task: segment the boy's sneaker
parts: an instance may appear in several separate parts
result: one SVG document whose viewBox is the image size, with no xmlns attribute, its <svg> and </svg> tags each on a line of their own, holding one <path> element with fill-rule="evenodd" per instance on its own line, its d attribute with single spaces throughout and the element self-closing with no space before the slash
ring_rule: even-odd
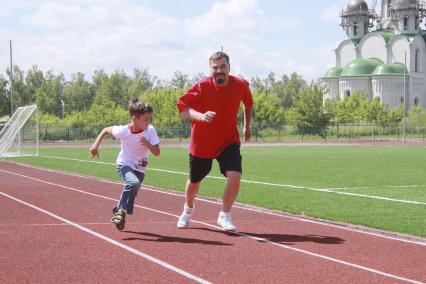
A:
<svg viewBox="0 0 426 284">
<path fill-rule="evenodd" d="M 235 231 L 236 229 L 235 225 L 233 223 L 231 213 L 227 212 L 229 213 L 223 212 L 221 211 L 218 218 L 217 223 L 220 226 L 226 231 Z"/>
<path fill-rule="evenodd" d="M 121 209 L 115 210 L 113 209 L 115 212 L 116 211 L 113 216 L 111 220 L 111 222 L 115 224 L 118 230 L 123 230 L 125 226 L 125 218 L 126 214 L 124 210 L 120 208 Z"/>
<path fill-rule="evenodd" d="M 115 214 L 118 210 L 118 206 L 117 205 L 112 208 L 112 213 Z"/>
<path fill-rule="evenodd" d="M 184 208 L 184 209 L 177 223 L 177 228 L 182 229 L 186 228 L 188 227 L 194 211 L 195 206 L 194 206 L 191 208 L 187 207 L 185 203 Z"/>
</svg>

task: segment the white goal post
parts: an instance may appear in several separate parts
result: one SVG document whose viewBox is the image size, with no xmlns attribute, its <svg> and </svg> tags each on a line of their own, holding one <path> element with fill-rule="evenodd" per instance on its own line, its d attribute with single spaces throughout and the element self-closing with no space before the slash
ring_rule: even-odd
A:
<svg viewBox="0 0 426 284">
<path fill-rule="evenodd" d="M 39 140 L 38 117 L 38 109 L 36 105 L 30 105 L 32 106 L 19 107 L 0 131 L 0 157 L 32 156 L 39 156 Z"/>
</svg>

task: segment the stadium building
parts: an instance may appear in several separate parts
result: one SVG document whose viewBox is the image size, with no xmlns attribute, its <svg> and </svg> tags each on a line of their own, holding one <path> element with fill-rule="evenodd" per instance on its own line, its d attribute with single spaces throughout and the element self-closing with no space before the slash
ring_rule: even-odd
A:
<svg viewBox="0 0 426 284">
<path fill-rule="evenodd" d="M 405 95 L 407 109 L 419 105 L 426 109 L 426 31 L 420 27 L 426 15 L 426 8 L 425 1 L 413 0 L 383 0 L 379 8 L 380 14 L 375 11 L 377 1 L 373 1 L 371 9 L 364 0 L 350 0 L 346 8 L 341 13 L 341 25 L 349 38 L 340 43 L 335 50 L 336 60 L 336 66 L 328 70 L 322 80 L 326 90 L 323 98 L 324 104 L 327 100 L 339 97 L 343 99 L 350 97 L 354 91 L 362 91 L 371 100 L 376 98 L 394 108 L 403 103 Z"/>
</svg>

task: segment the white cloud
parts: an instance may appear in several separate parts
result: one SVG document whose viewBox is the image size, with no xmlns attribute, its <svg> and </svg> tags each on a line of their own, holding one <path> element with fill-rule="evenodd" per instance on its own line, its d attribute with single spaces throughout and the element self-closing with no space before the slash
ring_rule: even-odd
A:
<svg viewBox="0 0 426 284">
<path fill-rule="evenodd" d="M 304 23 L 296 15 L 283 18 L 273 18 L 265 14 L 257 0 L 232 0 L 216 2 L 203 14 L 190 18 L 182 18 L 166 16 L 141 4 L 141 1 L 125 0 L 78 0 L 46 1 L 30 1 L 28 6 L 13 7 L 21 11 L 19 27 L 9 28 L 0 28 L 0 41 L 13 40 L 14 48 L 14 63 L 25 70 L 36 64 L 43 70 L 52 70 L 57 73 L 62 72 L 69 78 L 72 73 L 83 72 L 89 79 L 95 70 L 103 68 L 108 72 L 123 70 L 131 75 L 133 68 L 148 67 L 152 74 L 164 79 L 170 78 L 175 70 L 191 75 L 202 72 L 208 73 L 208 57 L 222 45 L 231 56 L 232 72 L 249 77 L 257 75 L 266 76 L 271 70 L 278 74 L 298 72 L 310 78 L 323 73 L 328 63 L 324 58 L 333 58 L 333 52 L 312 55 L 271 48 L 270 52 L 262 50 L 256 46 L 267 46 L 263 41 L 289 30 L 296 30 Z M 0 45 L 0 70 L 5 70 L 8 65 L 8 43 L 7 48 Z"/>
<path fill-rule="evenodd" d="M 256 0 L 233 0 L 224 3 L 220 2 L 216 2 L 207 14 L 191 19 L 184 20 L 184 26 L 187 33 L 188 37 L 194 37 L 218 43 L 231 41 L 236 42 L 242 41 L 245 42 L 250 42 L 257 39 L 262 35 L 262 31 L 264 28 L 264 12 L 258 8 Z"/>
</svg>

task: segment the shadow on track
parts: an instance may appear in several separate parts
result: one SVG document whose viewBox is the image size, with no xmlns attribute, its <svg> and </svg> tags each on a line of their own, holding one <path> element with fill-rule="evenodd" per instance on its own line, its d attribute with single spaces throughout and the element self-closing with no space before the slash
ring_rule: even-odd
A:
<svg viewBox="0 0 426 284">
<path fill-rule="evenodd" d="M 264 239 L 268 241 L 288 245 L 294 245 L 295 243 L 308 242 L 321 244 L 334 245 L 338 245 L 343 244 L 346 240 L 336 237 L 325 236 L 315 235 L 300 235 L 278 234 L 259 234 L 247 232 L 235 232 L 237 233 L 229 232 L 225 232 L 221 230 L 218 230 L 206 228 L 194 228 L 192 229 L 202 230 L 224 234 L 235 237 L 243 237 L 239 234 L 242 234 L 258 238 Z M 257 241 L 262 242 L 262 239 Z"/>
<path fill-rule="evenodd" d="M 122 240 L 127 241 L 133 241 L 138 240 L 142 241 L 161 242 L 169 242 L 186 243 L 197 244 L 210 245 L 214 245 L 229 246 L 234 244 L 231 244 L 218 241 L 212 241 L 189 238 L 175 237 L 174 237 L 144 232 L 124 231 L 124 233 L 139 235 L 144 236 L 147 238 L 139 237 L 133 237 L 125 238 Z"/>
</svg>

